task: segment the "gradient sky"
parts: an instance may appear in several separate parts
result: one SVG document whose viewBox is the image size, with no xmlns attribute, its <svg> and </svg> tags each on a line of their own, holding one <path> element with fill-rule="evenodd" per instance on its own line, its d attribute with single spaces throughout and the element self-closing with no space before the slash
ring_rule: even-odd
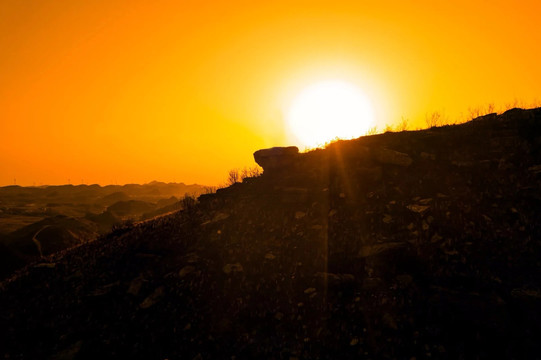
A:
<svg viewBox="0 0 541 360">
<path fill-rule="evenodd" d="M 531 106 L 541 101 L 541 1 L 309 1 L 305 2 L 283 1 L 212 2 L 208 1 L 26 0 L 1 0 L 0 5 L 0 185 L 16 184 L 27 185 L 74 183 L 143 183 L 155 180 L 217 185 L 225 180 L 228 169 L 254 165 L 252 153 L 259 148 L 295 144 L 283 121 L 293 98 L 305 87 L 322 80 L 337 79 L 355 83 L 371 100 L 379 129 L 408 117 L 413 128 L 424 127 L 425 113 L 438 111 L 453 119 L 465 119 L 470 108 L 483 108 L 492 102 L 499 111 L 513 104 Z"/>
</svg>

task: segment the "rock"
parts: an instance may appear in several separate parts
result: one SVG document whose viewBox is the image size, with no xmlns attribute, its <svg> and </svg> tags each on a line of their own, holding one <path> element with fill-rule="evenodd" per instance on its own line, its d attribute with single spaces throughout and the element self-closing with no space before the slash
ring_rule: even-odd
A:
<svg viewBox="0 0 541 360">
<path fill-rule="evenodd" d="M 331 273 L 319 272 L 313 275 L 325 284 L 333 286 L 337 286 L 354 283 L 355 281 L 355 276 L 351 274 L 337 274 Z"/>
<path fill-rule="evenodd" d="M 535 165 L 530 167 L 529 166 L 528 171 L 535 173 L 533 174 L 537 174 L 541 173 L 541 165 Z"/>
<path fill-rule="evenodd" d="M 179 271 L 179 277 L 181 277 L 181 278 L 194 271 L 195 269 L 195 267 L 190 265 L 188 265 L 184 267 Z"/>
<path fill-rule="evenodd" d="M 242 272 L 243 271 L 243 267 L 240 263 L 236 262 L 238 263 L 226 264 L 223 268 L 223 272 L 227 274 L 238 272 Z"/>
<path fill-rule="evenodd" d="M 411 166 L 412 160 L 408 154 L 403 153 L 385 148 L 379 148 L 373 150 L 373 155 L 375 160 L 383 164 L 388 164 L 401 166 L 406 167 Z"/>
<path fill-rule="evenodd" d="M 297 211 L 296 213 L 295 211 L 295 219 L 297 219 L 297 220 L 301 219 L 305 217 L 306 213 L 301 211 Z"/>
<path fill-rule="evenodd" d="M 127 291 L 127 293 L 135 296 L 138 295 L 140 290 L 142 286 L 143 281 L 141 277 L 137 277 L 131 281 L 129 287 Z"/>
<path fill-rule="evenodd" d="M 398 326 L 395 320 L 391 314 L 387 313 L 386 312 L 383 316 L 383 323 L 388 327 L 392 329 L 397 330 L 398 328 Z"/>
<path fill-rule="evenodd" d="M 417 213 L 422 214 L 428 210 L 430 206 L 418 205 L 412 204 L 414 205 L 410 205 L 406 206 L 408 209 L 412 211 Z"/>
<path fill-rule="evenodd" d="M 275 170 L 286 167 L 293 164 L 299 152 L 298 148 L 294 146 L 288 147 L 275 147 L 267 149 L 262 149 L 257 151 L 253 154 L 255 162 L 259 165 L 266 171 L 270 171 Z"/>
<path fill-rule="evenodd" d="M 277 257 L 271 253 L 267 253 L 265 256 L 265 259 L 269 260 L 273 260 Z"/>
<path fill-rule="evenodd" d="M 413 279 L 411 275 L 405 274 L 401 274 L 396 277 L 397 282 L 403 287 L 405 287 L 409 285 L 413 282 Z"/>
<path fill-rule="evenodd" d="M 362 258 L 376 255 L 383 252 L 405 246 L 406 244 L 402 242 L 387 242 L 389 243 L 385 243 L 370 245 L 366 245 L 362 247 L 359 251 L 358 256 Z"/>
<path fill-rule="evenodd" d="M 56 267 L 56 263 L 40 263 L 35 265 L 34 264 L 34 268 L 45 268 L 54 269 Z"/>
<path fill-rule="evenodd" d="M 308 295 L 313 293 L 317 290 L 315 288 L 311 287 L 306 289 L 305 288 L 304 293 Z"/>
<path fill-rule="evenodd" d="M 162 299 L 161 298 L 164 296 L 164 288 L 165 287 L 161 286 L 157 288 L 156 288 L 154 292 L 146 298 L 143 301 L 139 306 L 142 309 L 146 309 L 152 306 Z"/>
<path fill-rule="evenodd" d="M 421 158 L 428 160 L 435 160 L 436 158 L 436 156 L 434 154 L 423 152 L 420 153 Z"/>
<path fill-rule="evenodd" d="M 516 288 L 511 291 L 511 295 L 514 297 L 523 298 L 530 298 L 541 299 L 541 293 L 540 289 L 535 289 L 529 288 L 523 287 L 525 288 Z"/>
<path fill-rule="evenodd" d="M 77 342 L 73 344 L 67 348 L 60 351 L 53 355 L 50 359 L 55 360 L 68 360 L 75 359 L 77 354 L 79 353 L 83 344 L 83 341 L 77 341 Z"/>
<path fill-rule="evenodd" d="M 441 236 L 437 233 L 435 233 L 431 238 L 430 242 L 432 243 L 436 243 L 441 241 L 442 239 L 443 241 L 443 237 Z"/>
</svg>

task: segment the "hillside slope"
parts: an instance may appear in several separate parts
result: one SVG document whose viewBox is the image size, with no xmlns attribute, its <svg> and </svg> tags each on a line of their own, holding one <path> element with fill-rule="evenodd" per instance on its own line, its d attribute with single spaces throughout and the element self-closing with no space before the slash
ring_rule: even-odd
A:
<svg viewBox="0 0 541 360">
<path fill-rule="evenodd" d="M 498 116 L 494 114 L 465 124 L 412 132 L 390 133 L 331 144 L 327 149 L 298 154 L 295 150 L 274 149 L 256 153 L 256 160 L 264 167 L 264 175 L 199 198 L 200 202 L 180 212 L 120 230 L 91 243 L 52 256 L 42 263 L 30 265 L 0 286 L 0 345 L 6 357 L 83 359 L 106 355 L 116 357 L 209 359 L 214 358 L 274 358 L 279 359 L 324 358 L 541 358 L 541 307 L 541 109 L 525 110 L 515 109 Z"/>
</svg>

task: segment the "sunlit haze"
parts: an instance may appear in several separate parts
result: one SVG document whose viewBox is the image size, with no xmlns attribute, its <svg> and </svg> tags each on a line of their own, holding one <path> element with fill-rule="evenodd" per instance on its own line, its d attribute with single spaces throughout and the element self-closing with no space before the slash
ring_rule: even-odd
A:
<svg viewBox="0 0 541 360">
<path fill-rule="evenodd" d="M 252 152 L 265 147 L 295 145 L 302 149 L 338 137 L 350 138 L 361 135 L 367 128 L 376 126 L 380 131 L 407 118 L 411 129 L 425 127 L 425 114 L 438 111 L 447 119 L 463 121 L 472 113 L 493 104 L 497 112 L 509 107 L 539 104 L 541 89 L 541 30 L 541 1 L 382 1 L 296 2 L 291 1 L 253 2 L 132 1 L 4 0 L 0 6 L 0 185 L 147 183 L 153 180 L 218 185 L 224 182 L 229 169 L 255 165 Z M 299 96 L 324 81 L 341 81 L 362 93 L 356 102 L 345 99 L 356 92 L 347 92 L 336 99 L 321 97 L 321 104 L 335 102 L 340 106 L 327 108 L 334 121 L 323 120 L 330 128 L 311 127 L 305 114 L 300 122 L 287 120 L 298 111 L 311 111 Z"/>
</svg>

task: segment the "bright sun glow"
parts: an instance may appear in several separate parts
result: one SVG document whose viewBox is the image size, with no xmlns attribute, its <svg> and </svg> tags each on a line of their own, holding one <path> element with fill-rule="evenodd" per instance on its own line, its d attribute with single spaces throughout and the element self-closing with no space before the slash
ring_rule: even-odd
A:
<svg viewBox="0 0 541 360">
<path fill-rule="evenodd" d="M 374 122 L 373 112 L 369 101 L 359 88 L 349 83 L 341 81 L 325 81 L 313 85 L 303 90 L 294 100 L 287 116 L 287 123 L 292 134 L 304 145 L 310 147 L 320 146 L 336 138 L 345 139 L 350 139 L 365 135 Z"/>
</svg>

